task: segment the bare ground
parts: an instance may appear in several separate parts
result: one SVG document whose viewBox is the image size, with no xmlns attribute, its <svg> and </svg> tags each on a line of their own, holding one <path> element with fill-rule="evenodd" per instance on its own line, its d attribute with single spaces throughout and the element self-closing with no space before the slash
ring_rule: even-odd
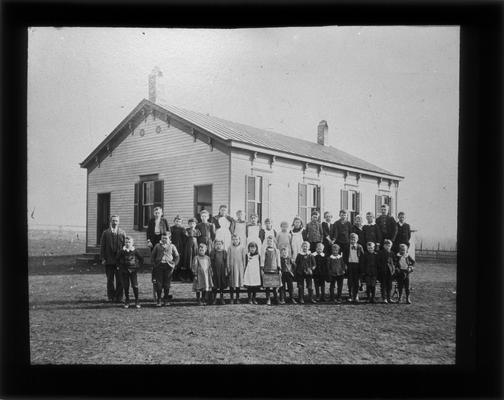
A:
<svg viewBox="0 0 504 400">
<path fill-rule="evenodd" d="M 160 308 L 153 307 L 150 273 L 139 274 L 140 297 L 143 309 L 122 309 L 120 305 L 105 303 L 105 274 L 33 275 L 29 277 L 30 311 L 31 361 L 35 364 L 188 364 L 196 363 L 255 364 L 453 364 L 455 360 L 455 336 L 456 266 L 452 264 L 418 264 L 412 277 L 412 304 L 345 304 L 337 305 L 329 304 L 268 306 L 264 305 L 264 294 L 259 294 L 260 305 L 233 305 L 197 306 L 189 284 L 174 283 L 172 287 L 174 298 L 171 306 Z"/>
</svg>

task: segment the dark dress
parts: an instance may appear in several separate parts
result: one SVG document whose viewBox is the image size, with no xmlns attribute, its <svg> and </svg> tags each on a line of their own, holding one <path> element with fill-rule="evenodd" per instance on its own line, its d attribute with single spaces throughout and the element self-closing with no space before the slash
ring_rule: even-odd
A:
<svg viewBox="0 0 504 400">
<path fill-rule="evenodd" d="M 207 222 L 205 223 L 201 222 L 196 225 L 196 229 L 202 234 L 197 238 L 198 245 L 202 243 L 207 244 L 207 254 L 211 254 L 213 247 L 213 242 L 215 239 L 215 224 Z"/>
<path fill-rule="evenodd" d="M 409 247 L 410 246 L 411 232 L 410 225 L 406 223 L 403 223 L 402 226 L 398 223 L 397 224 L 397 234 L 393 245 L 393 249 L 392 250 L 397 253 L 399 250 L 399 245 L 401 244 L 405 244 Z"/>
<path fill-rule="evenodd" d="M 366 252 L 363 256 L 362 265 L 362 269 L 364 276 L 366 284 L 371 287 L 375 287 L 378 274 L 378 256 L 376 252 Z"/>
<path fill-rule="evenodd" d="M 196 257 L 198 253 L 198 244 L 197 239 L 201 234 L 198 229 L 186 228 L 186 240 L 184 248 L 184 263 L 187 269 L 192 270 L 193 261 L 194 257 Z"/>
<path fill-rule="evenodd" d="M 155 232 L 155 219 L 154 217 L 149 220 L 148 227 L 146 233 L 147 238 L 152 244 L 152 246 L 151 251 L 152 251 L 155 245 L 161 241 L 161 236 L 169 230 L 169 225 L 167 220 L 162 216 L 160 219 L 159 228 L 160 231 L 158 235 Z"/>
<path fill-rule="evenodd" d="M 381 244 L 382 241 L 381 232 L 379 229 L 377 224 L 368 224 L 363 226 L 364 237 L 364 241 L 365 243 L 372 242 L 376 244 Z M 366 246 L 363 246 L 364 249 L 366 249 Z"/>
<path fill-rule="evenodd" d="M 224 250 L 214 250 L 211 255 L 211 264 L 212 274 L 213 288 L 219 290 L 228 288 L 227 260 L 227 252 Z"/>
<path fill-rule="evenodd" d="M 365 248 L 366 248 L 366 243 L 365 239 L 364 226 L 360 226 L 362 227 L 360 229 L 357 225 L 353 225 L 352 228 L 352 233 L 356 233 L 358 236 L 358 243 Z"/>
</svg>

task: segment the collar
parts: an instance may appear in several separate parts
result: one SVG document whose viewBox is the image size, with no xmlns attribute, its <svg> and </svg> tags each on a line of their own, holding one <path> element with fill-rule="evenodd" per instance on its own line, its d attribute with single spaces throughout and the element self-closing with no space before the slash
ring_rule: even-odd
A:
<svg viewBox="0 0 504 400">
<path fill-rule="evenodd" d="M 325 255 L 323 252 L 321 253 L 315 253 L 315 255 L 320 255 L 318 256 L 324 257 Z"/>
<path fill-rule="evenodd" d="M 402 223 L 399 221 L 398 220 L 398 225 L 402 227 L 404 224 L 404 222 Z"/>
<path fill-rule="evenodd" d="M 304 255 L 309 255 L 312 253 L 308 250 L 306 253 L 302 252 L 299 252 L 299 254 L 303 255 L 306 256 Z"/>
<path fill-rule="evenodd" d="M 339 259 L 343 257 L 341 256 L 343 255 L 339 254 L 336 256 L 335 256 L 331 254 L 330 257 L 332 259 Z"/>
<path fill-rule="evenodd" d="M 128 249 L 124 246 L 123 245 L 123 250 L 128 251 L 128 252 L 136 250 L 135 249 L 133 245 L 130 249 Z"/>
<path fill-rule="evenodd" d="M 350 249 L 355 248 L 356 251 L 358 248 L 358 243 L 357 243 L 354 245 L 350 244 Z"/>
<path fill-rule="evenodd" d="M 374 222 L 372 223 L 368 223 L 367 226 L 373 226 L 377 224 Z"/>
<path fill-rule="evenodd" d="M 399 253 L 397 253 L 397 256 L 400 257 L 407 257 L 408 255 L 408 253 L 406 253 L 403 255 L 402 255 Z"/>
</svg>

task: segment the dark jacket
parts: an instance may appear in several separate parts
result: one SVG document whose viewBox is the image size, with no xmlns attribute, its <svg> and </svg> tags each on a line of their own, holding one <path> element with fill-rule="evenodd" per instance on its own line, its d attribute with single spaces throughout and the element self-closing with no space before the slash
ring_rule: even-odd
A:
<svg viewBox="0 0 504 400">
<path fill-rule="evenodd" d="M 363 227 L 364 237 L 364 241 L 366 245 L 368 242 L 372 242 L 376 244 L 380 244 L 382 241 L 382 237 L 381 232 L 377 224 L 376 223 L 372 225 L 364 225 Z"/>
<path fill-rule="evenodd" d="M 382 241 L 388 239 L 394 242 L 397 234 L 397 224 L 395 220 L 392 216 L 386 216 L 380 215 L 376 220 L 376 224 L 380 231 L 382 237 Z"/>
<path fill-rule="evenodd" d="M 303 239 L 311 243 L 314 242 L 319 243 L 317 242 L 322 242 L 323 238 L 323 232 L 321 223 L 317 222 L 313 222 L 311 221 L 306 224 L 305 229 L 303 232 Z"/>
<path fill-rule="evenodd" d="M 327 258 L 324 253 L 324 256 L 318 255 L 320 254 L 315 253 L 314 257 L 315 259 L 316 267 L 313 272 L 314 277 L 318 277 L 321 278 L 326 279 L 328 275 L 327 262 Z"/>
<path fill-rule="evenodd" d="M 142 256 L 137 249 L 129 250 L 123 248 L 118 255 L 118 261 L 120 269 L 125 270 L 136 270 L 142 265 L 144 261 Z"/>
<path fill-rule="evenodd" d="M 187 229 L 182 226 L 172 225 L 170 228 L 171 236 L 170 241 L 174 244 L 178 251 L 180 255 L 184 254 L 184 249 L 187 237 L 187 233 L 186 230 Z"/>
<path fill-rule="evenodd" d="M 331 235 L 333 224 L 332 224 L 325 221 L 321 223 L 322 227 L 323 237 L 324 237 L 323 242 L 325 246 L 329 246 L 332 245 L 332 242 L 328 241 L 327 238 L 328 237 L 332 240 Z"/>
<path fill-rule="evenodd" d="M 100 249 L 101 247 L 100 255 L 101 259 L 105 260 L 106 264 L 111 265 L 116 265 L 119 252 L 123 247 L 125 243 L 125 232 L 121 229 L 117 227 L 117 234 L 113 234 L 110 227 L 102 233 L 100 241 Z"/>
<path fill-rule="evenodd" d="M 343 256 L 343 260 L 346 265 L 348 265 L 349 261 L 350 248 L 350 244 L 344 246 L 342 250 Z M 358 243 L 356 244 L 357 248 L 357 255 L 359 259 L 359 263 L 361 262 L 364 251 L 363 247 L 359 244 Z"/>
<path fill-rule="evenodd" d="M 395 244 L 397 248 L 399 244 L 405 244 L 409 246 L 410 241 L 411 237 L 411 232 L 410 225 L 406 223 L 404 223 L 401 227 L 398 222 L 397 224 L 397 233 L 394 244 Z"/>
<path fill-rule="evenodd" d="M 363 256 L 361 262 L 361 271 L 365 276 L 370 277 L 377 277 L 378 275 L 378 254 L 375 252 L 366 252 Z"/>
<path fill-rule="evenodd" d="M 155 233 L 155 219 L 154 217 L 149 220 L 147 231 L 146 233 L 147 235 L 147 239 L 151 241 L 151 242 L 154 247 L 157 243 L 156 244 Z M 159 230 L 160 228 L 160 233 L 161 235 L 169 231 L 169 225 L 167 219 L 162 216 L 160 219 Z"/>
<path fill-rule="evenodd" d="M 352 232 L 352 225 L 349 221 L 341 222 L 341 220 L 337 220 L 332 227 L 332 232 L 331 236 L 333 240 L 341 246 L 347 245 L 350 241 L 350 235 Z"/>
<path fill-rule="evenodd" d="M 296 273 L 295 274 L 297 278 L 301 278 L 304 276 L 309 275 L 309 276 L 313 275 L 313 270 L 316 265 L 315 257 L 311 254 L 307 254 L 299 253 L 296 257 L 295 264 L 295 269 Z"/>
<path fill-rule="evenodd" d="M 263 242 L 264 242 L 266 238 L 266 236 L 265 238 L 266 232 L 264 228 L 261 228 L 259 231 L 259 237 L 262 243 Z M 274 240 L 276 238 L 277 234 L 276 230 L 273 229 Z"/>
<path fill-rule="evenodd" d="M 154 246 L 153 252 L 152 250 L 151 260 L 154 267 L 158 267 L 160 264 L 164 254 L 164 249 L 163 244 L 159 243 Z M 180 259 L 179 253 L 175 246 L 171 242 L 167 245 L 171 247 L 168 249 L 170 255 L 171 253 L 172 260 L 167 263 L 173 268 L 176 267 Z"/>
<path fill-rule="evenodd" d="M 382 276 L 387 273 L 390 273 L 391 276 L 394 275 L 395 269 L 395 256 L 392 251 L 388 251 L 382 248 L 378 253 L 378 272 L 380 276 Z"/>
<path fill-rule="evenodd" d="M 331 256 L 327 258 L 328 277 L 330 278 L 340 276 L 345 274 L 346 270 L 346 266 L 343 260 L 343 257 L 341 256 L 337 258 L 332 258 L 332 256 Z"/>
<path fill-rule="evenodd" d="M 359 229 L 356 225 L 352 225 L 352 233 L 354 233 L 358 235 L 358 243 L 365 248 L 366 248 L 365 236 L 364 233 L 363 226 L 360 228 Z"/>
</svg>

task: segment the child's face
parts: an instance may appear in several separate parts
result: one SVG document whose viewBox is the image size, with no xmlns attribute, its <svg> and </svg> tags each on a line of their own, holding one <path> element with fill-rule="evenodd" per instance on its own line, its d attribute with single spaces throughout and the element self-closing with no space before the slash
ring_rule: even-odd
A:
<svg viewBox="0 0 504 400">
<path fill-rule="evenodd" d="M 303 243 L 302 246 L 302 250 L 303 252 L 307 252 L 308 251 L 308 247 L 309 247 L 307 243 Z"/>
<path fill-rule="evenodd" d="M 357 239 L 356 237 L 352 235 L 351 237 L 350 235 L 350 242 L 353 246 L 354 245 L 357 243 Z"/>
<path fill-rule="evenodd" d="M 361 224 L 362 226 L 362 222 L 361 217 L 356 217 L 355 220 L 355 224 L 360 226 Z"/>
<path fill-rule="evenodd" d="M 227 208 L 225 207 L 221 207 L 219 210 L 219 214 L 222 216 L 226 216 L 227 214 Z"/>
<path fill-rule="evenodd" d="M 272 225 L 271 221 L 269 221 L 265 223 L 266 228 L 267 230 L 271 230 L 272 226 Z"/>
<path fill-rule="evenodd" d="M 384 242 L 384 247 L 386 251 L 390 252 L 391 250 L 392 245 L 390 243 L 386 242 L 385 244 Z"/>
<path fill-rule="evenodd" d="M 332 219 L 332 215 L 330 214 L 326 214 L 325 217 L 324 216 L 326 222 L 330 223 Z"/>
<path fill-rule="evenodd" d="M 336 254 L 337 256 L 339 252 L 339 248 L 335 247 L 332 247 L 332 254 L 336 256 Z"/>
<path fill-rule="evenodd" d="M 255 224 L 257 221 L 257 216 L 254 215 L 253 217 L 252 215 L 250 219 L 253 224 Z"/>
<path fill-rule="evenodd" d="M 281 231 L 283 232 L 287 232 L 288 230 L 288 224 L 282 224 L 281 227 Z"/>
<path fill-rule="evenodd" d="M 196 223 L 197 222 L 193 221 L 189 223 L 189 227 L 194 229 L 196 225 Z"/>
<path fill-rule="evenodd" d="M 175 219 L 175 225 L 180 226 L 182 224 L 182 220 L 180 218 L 176 218 L 178 219 Z"/>
<path fill-rule="evenodd" d="M 405 214 L 400 214 L 398 217 L 399 221 L 402 223 L 404 222 L 405 218 Z"/>
<path fill-rule="evenodd" d="M 301 227 L 301 221 L 297 219 L 297 220 L 294 221 L 294 227 L 299 228 Z"/>
<path fill-rule="evenodd" d="M 166 244 L 170 243 L 170 238 L 167 236 L 162 236 L 161 240 L 162 244 Z"/>
<path fill-rule="evenodd" d="M 280 252 L 282 258 L 283 256 L 284 258 L 287 257 L 288 253 L 287 254 L 287 250 L 286 248 L 282 248 Z"/>
<path fill-rule="evenodd" d="M 204 213 L 205 214 L 201 214 L 201 218 L 202 222 L 205 222 L 205 224 L 208 220 L 208 214 Z"/>
<path fill-rule="evenodd" d="M 324 249 L 323 245 L 322 244 L 318 244 L 316 248 L 316 252 L 318 253 L 322 253 Z"/>
<path fill-rule="evenodd" d="M 216 249 L 218 250 L 222 250 L 223 248 L 224 247 L 222 242 L 217 242 L 216 245 Z"/>
<path fill-rule="evenodd" d="M 133 245 L 133 240 L 131 239 L 127 239 L 126 238 L 125 243 L 126 248 L 131 248 Z"/>
<path fill-rule="evenodd" d="M 255 245 L 251 245 L 249 248 L 249 252 L 251 253 L 255 253 L 257 250 L 257 246 Z"/>
<path fill-rule="evenodd" d="M 243 216 L 243 212 L 242 211 L 238 211 L 237 213 L 236 211 L 236 216 L 238 220 L 242 220 Z"/>
<path fill-rule="evenodd" d="M 383 205 L 382 207 L 381 205 L 381 214 L 383 215 L 387 215 L 387 210 L 388 212 L 387 206 Z"/>
<path fill-rule="evenodd" d="M 320 216 L 317 215 L 313 215 L 311 216 L 311 220 L 312 222 L 316 222 L 318 221 L 318 217 Z"/>
<path fill-rule="evenodd" d="M 374 219 L 373 215 L 368 214 L 366 215 L 366 219 L 368 223 L 368 224 L 372 224 Z"/>
<path fill-rule="evenodd" d="M 374 251 L 374 247 L 375 247 L 374 243 L 368 243 L 367 245 L 367 249 L 369 252 L 373 252 Z"/>
<path fill-rule="evenodd" d="M 406 245 L 401 244 L 399 249 L 399 253 L 402 255 L 404 255 L 406 253 L 407 247 Z"/>
<path fill-rule="evenodd" d="M 161 216 L 162 212 L 160 209 L 158 209 L 154 211 L 154 215 L 157 219 L 158 218 Z"/>
<path fill-rule="evenodd" d="M 233 245 L 238 246 L 240 241 L 239 237 L 233 237 L 232 240 Z"/>
<path fill-rule="evenodd" d="M 206 246 L 204 246 L 200 245 L 198 249 L 198 254 L 201 256 L 205 255 L 206 250 Z"/>
<path fill-rule="evenodd" d="M 343 221 L 345 221 L 347 217 L 347 213 L 345 212 L 340 212 L 339 217 L 340 215 L 340 220 Z"/>
</svg>

